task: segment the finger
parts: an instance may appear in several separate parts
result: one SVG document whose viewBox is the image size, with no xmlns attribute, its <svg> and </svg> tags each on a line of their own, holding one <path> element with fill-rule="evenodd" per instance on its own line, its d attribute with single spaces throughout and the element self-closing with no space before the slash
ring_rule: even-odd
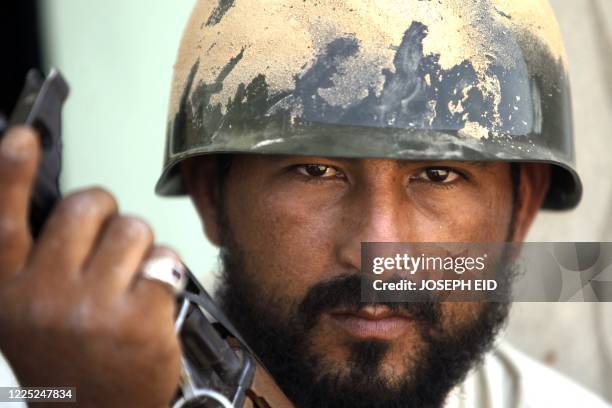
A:
<svg viewBox="0 0 612 408">
<path fill-rule="evenodd" d="M 154 238 L 151 228 L 143 221 L 134 217 L 120 216 L 111 220 L 103 233 L 98 246 L 94 250 L 92 257 L 86 268 L 85 274 L 88 281 L 96 287 L 96 291 L 107 294 L 110 290 L 114 293 L 120 293 L 127 290 L 134 278 L 139 272 L 141 264 L 151 248 Z"/>
<path fill-rule="evenodd" d="M 90 188 L 70 195 L 60 202 L 45 225 L 41 235 L 34 248 L 31 260 L 27 268 L 35 273 L 52 274 L 56 277 L 69 276 L 76 276 L 81 271 L 86 260 L 90 254 L 103 227 L 111 218 L 117 214 L 117 202 L 111 194 L 101 188 Z"/>
<path fill-rule="evenodd" d="M 155 246 L 150 252 L 147 257 L 141 268 L 141 272 L 136 278 L 132 287 L 135 298 L 141 301 L 147 301 L 147 299 L 152 299 L 166 309 L 170 316 L 174 317 L 176 288 L 169 283 L 175 281 L 173 275 L 178 273 L 184 275 L 185 271 L 179 256 L 172 250 L 166 247 L 159 246 Z M 163 271 L 156 271 L 152 273 L 147 273 L 146 269 L 155 265 L 163 266 L 167 270 Z M 168 277 L 163 277 L 164 273 Z"/>
<path fill-rule="evenodd" d="M 28 213 L 29 203 L 40 155 L 39 141 L 36 133 L 33 129 L 25 127 L 16 127 L 8 130 L 1 140 L 0 145 L 0 281 L 14 275 L 24 264 L 31 245 L 31 240 L 28 222 Z"/>
</svg>

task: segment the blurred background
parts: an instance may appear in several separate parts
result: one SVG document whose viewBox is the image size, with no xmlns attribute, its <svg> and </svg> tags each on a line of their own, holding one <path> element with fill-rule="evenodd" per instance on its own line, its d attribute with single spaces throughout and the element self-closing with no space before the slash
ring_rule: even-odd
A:
<svg viewBox="0 0 612 408">
<path fill-rule="evenodd" d="M 72 93 L 64 109 L 64 169 L 62 181 L 64 192 L 97 184 L 111 190 L 118 198 L 123 211 L 141 216 L 153 225 L 158 240 L 175 248 L 209 288 L 214 287 L 214 272 L 217 267 L 217 250 L 206 242 L 199 226 L 199 220 L 187 199 L 162 199 L 154 195 L 153 189 L 161 168 L 168 98 L 173 65 L 183 27 L 194 0 L 111 0 L 99 1 L 69 0 L 40 1 L 30 0 L 4 1 L 0 9 L 0 28 L 4 49 L 0 71 L 0 111 L 9 113 L 21 87 L 26 68 L 36 66 L 47 72 L 51 66 L 58 67 L 70 83 Z M 551 0 L 565 37 L 573 89 L 578 168 L 585 185 L 584 198 L 579 208 L 569 213 L 541 213 L 528 241 L 612 241 L 612 0 Z M 612 402 L 612 304 L 578 303 L 515 303 L 505 337 L 514 345 L 536 359 L 564 373 Z M 9 369 L 0 362 L 0 385 L 9 385 L 12 381 Z"/>
</svg>

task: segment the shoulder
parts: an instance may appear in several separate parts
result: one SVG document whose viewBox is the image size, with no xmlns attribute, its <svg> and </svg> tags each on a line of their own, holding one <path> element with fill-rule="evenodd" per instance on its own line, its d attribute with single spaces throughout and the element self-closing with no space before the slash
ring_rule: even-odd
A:
<svg viewBox="0 0 612 408">
<path fill-rule="evenodd" d="M 500 343 L 496 349 L 486 357 L 484 365 L 501 365 L 504 371 L 514 378 L 515 390 L 521 397 L 522 406 L 529 408 L 547 407 L 551 406 L 560 407 L 572 407 L 581 406 L 593 408 L 610 408 L 612 405 L 606 402 L 574 381 L 524 354 L 506 343 Z"/>
</svg>

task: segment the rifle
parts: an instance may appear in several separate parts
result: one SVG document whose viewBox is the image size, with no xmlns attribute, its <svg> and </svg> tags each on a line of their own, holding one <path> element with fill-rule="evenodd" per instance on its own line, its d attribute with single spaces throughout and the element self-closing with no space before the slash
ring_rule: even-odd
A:
<svg viewBox="0 0 612 408">
<path fill-rule="evenodd" d="M 276 408 L 293 407 L 227 317 L 188 269 L 185 288 L 177 295 L 177 312 L 175 326 L 182 348 L 181 381 L 172 408 L 212 407 L 235 408 Z M 59 71 L 53 69 L 45 81 L 36 70 L 29 71 L 26 82 L 8 125 L 0 114 L 0 136 L 9 125 L 23 124 L 36 128 L 41 137 L 42 157 L 30 204 L 29 224 L 33 239 L 37 237 L 55 205 L 61 198 L 59 179 L 61 168 L 61 111 L 69 92 L 69 87 Z"/>
</svg>

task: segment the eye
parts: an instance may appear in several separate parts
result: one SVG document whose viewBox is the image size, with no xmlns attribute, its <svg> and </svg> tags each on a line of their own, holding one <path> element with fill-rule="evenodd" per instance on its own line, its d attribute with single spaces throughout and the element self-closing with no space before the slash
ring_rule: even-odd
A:
<svg viewBox="0 0 612 408">
<path fill-rule="evenodd" d="M 442 184 L 448 184 L 453 182 L 459 178 L 460 174 L 448 168 L 436 168 L 432 167 L 424 170 L 415 177 L 416 179 L 433 183 Z"/>
<path fill-rule="evenodd" d="M 305 164 L 303 165 L 296 166 L 296 168 L 299 173 L 309 177 L 318 178 L 323 178 L 342 177 L 342 173 L 337 169 L 331 166 L 324 165 L 320 164 Z"/>
</svg>

